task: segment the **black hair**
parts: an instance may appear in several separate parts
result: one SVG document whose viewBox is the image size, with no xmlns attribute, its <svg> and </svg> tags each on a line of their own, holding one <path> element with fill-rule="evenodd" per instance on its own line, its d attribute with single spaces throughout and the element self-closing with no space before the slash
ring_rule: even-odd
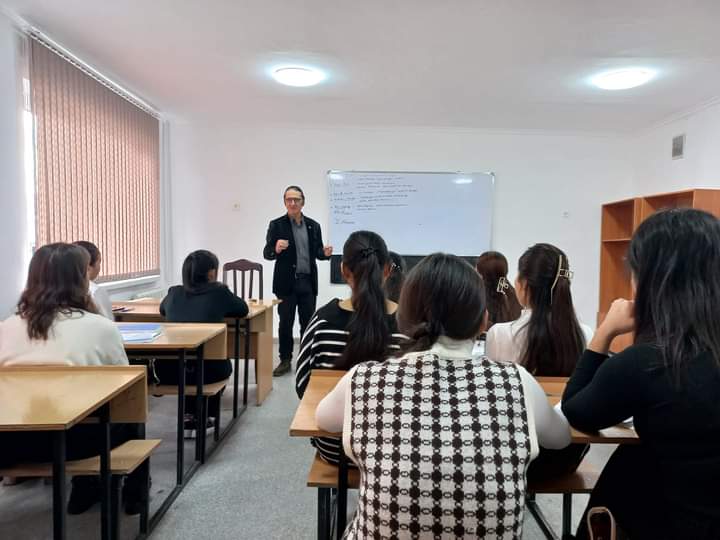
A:
<svg viewBox="0 0 720 540">
<path fill-rule="evenodd" d="M 686 364 L 702 353 L 709 352 L 716 366 L 720 369 L 720 224 L 717 218 L 706 212 L 693 209 L 673 209 L 659 211 L 642 222 L 632 237 L 628 253 L 628 263 L 636 281 L 636 290 L 634 306 L 635 320 L 635 342 L 655 345 L 660 349 L 665 364 L 679 382 Z"/>
<path fill-rule="evenodd" d="M 303 203 L 304 205 L 305 201 L 305 196 L 303 190 L 298 186 L 294 185 L 290 185 L 284 190 L 283 197 L 283 201 L 285 198 L 285 196 L 289 190 L 293 190 L 298 191 L 301 195 Z"/>
<path fill-rule="evenodd" d="M 208 284 L 208 273 L 212 270 L 218 270 L 219 266 L 218 258 L 212 253 L 206 250 L 198 250 L 189 254 L 184 261 L 182 268 L 182 279 L 184 289 L 188 292 L 195 292 L 201 289 Z"/>
<path fill-rule="evenodd" d="M 474 339 L 481 330 L 486 310 L 485 292 L 482 278 L 468 262 L 454 255 L 436 253 L 423 258 L 408 274 L 402 290 L 397 314 L 399 331 L 412 339 L 404 346 L 404 352 L 429 350 L 441 335 L 458 340 Z"/>
<path fill-rule="evenodd" d="M 53 243 L 41 247 L 35 251 L 30 262 L 26 286 L 17 305 L 17 314 L 27 322 L 28 336 L 32 339 L 46 340 L 50 329 L 58 314 L 81 310 L 97 313 L 97 310 L 89 294 L 87 272 L 90 256 L 87 250 L 77 245 L 62 243 Z"/>
<path fill-rule="evenodd" d="M 502 253 L 495 251 L 488 251 L 480 255 L 476 264 L 476 268 L 484 280 L 486 294 L 488 314 L 488 329 L 495 323 L 501 323 L 516 320 L 521 314 L 522 308 L 517 298 L 515 290 L 507 280 L 508 270 L 508 261 Z"/>
<path fill-rule="evenodd" d="M 385 282 L 384 287 L 387 298 L 389 300 L 397 303 L 399 299 L 405 277 L 406 268 L 406 264 L 402 256 L 390 250 L 389 255 L 391 264 L 390 273 Z"/>
<path fill-rule="evenodd" d="M 101 254 L 99 249 L 94 243 L 87 241 L 77 241 L 72 244 L 79 246 L 83 248 L 88 252 L 90 256 L 90 260 L 89 265 L 94 266 L 99 259 Z"/>
<path fill-rule="evenodd" d="M 369 360 L 382 360 L 388 355 L 390 342 L 390 331 L 386 311 L 385 294 L 383 288 L 384 271 L 390 260 L 385 242 L 378 234 L 368 231 L 356 231 L 350 235 L 343 247 L 342 264 L 352 275 L 353 281 L 352 300 L 353 314 L 347 328 L 349 333 L 348 340 L 338 367 L 346 370 L 361 362 Z"/>
<path fill-rule="evenodd" d="M 560 249 L 550 244 L 540 243 L 531 247 L 521 256 L 518 266 L 518 278 L 525 282 L 526 295 L 532 310 L 530 320 L 525 324 L 526 342 L 520 361 L 530 373 L 539 376 L 570 376 L 573 372 L 578 359 L 586 345 L 584 335 L 577 319 L 573 305 L 570 287 L 569 264 L 567 257 Z"/>
</svg>

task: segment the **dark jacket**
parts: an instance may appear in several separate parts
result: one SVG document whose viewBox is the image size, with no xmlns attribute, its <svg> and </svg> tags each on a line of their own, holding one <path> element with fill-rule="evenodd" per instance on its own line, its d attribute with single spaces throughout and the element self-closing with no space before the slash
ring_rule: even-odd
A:
<svg viewBox="0 0 720 540">
<path fill-rule="evenodd" d="M 186 291 L 183 286 L 174 286 L 170 288 L 167 295 L 162 301 L 160 308 L 160 312 L 168 322 L 188 322 L 209 323 L 224 322 L 226 317 L 245 317 L 248 313 L 248 307 L 245 301 L 233 294 L 224 284 L 217 282 L 212 282 L 192 292 Z"/>
<path fill-rule="evenodd" d="M 276 260 L 273 278 L 273 293 L 279 297 L 291 295 L 294 289 L 296 264 L 297 260 L 294 238 L 290 218 L 286 214 L 271 221 L 268 228 L 263 255 L 266 260 Z M 318 283 L 316 259 L 323 260 L 330 259 L 324 255 L 321 228 L 319 224 L 307 216 L 303 215 L 307 227 L 311 272 L 311 278 L 314 294 L 318 294 Z M 279 254 L 275 252 L 276 241 L 281 239 L 289 241 L 289 247 Z"/>
</svg>

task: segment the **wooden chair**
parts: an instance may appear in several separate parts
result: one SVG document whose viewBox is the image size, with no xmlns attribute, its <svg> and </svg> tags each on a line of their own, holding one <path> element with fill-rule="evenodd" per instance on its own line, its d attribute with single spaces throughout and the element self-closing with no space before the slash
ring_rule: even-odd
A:
<svg viewBox="0 0 720 540">
<path fill-rule="evenodd" d="M 263 267 L 261 263 L 256 263 L 243 258 L 223 264 L 223 283 L 228 286 L 227 273 L 232 271 L 232 292 L 245 300 L 253 298 L 254 285 L 254 275 L 257 271 L 259 284 L 258 300 L 263 301 Z M 236 319 L 235 326 L 235 339 L 234 346 L 236 361 L 240 356 L 240 324 Z M 247 385 L 249 366 L 249 358 L 244 358 L 244 388 L 247 389 Z M 249 340 L 249 321 L 244 333 L 246 340 Z M 247 392 L 244 392 L 243 399 L 243 405 L 247 406 Z M 238 271 L 240 274 L 240 291 L 238 294 L 238 282 L 237 277 Z M 246 273 L 249 273 L 248 286 L 246 288 Z M 236 376 L 234 382 L 237 387 L 238 381 Z M 234 370 L 237 374 L 237 362 Z M 245 351 L 249 350 L 248 346 Z"/>
<path fill-rule="evenodd" d="M 255 272 L 258 272 L 259 282 L 259 288 L 258 299 L 263 301 L 263 268 L 262 264 L 253 262 L 246 259 L 240 259 L 223 264 L 223 283 L 228 285 L 227 278 L 228 272 L 232 272 L 232 276 L 233 284 L 232 289 L 234 294 L 246 300 L 253 297 L 253 281 Z M 238 271 L 240 273 L 241 281 L 240 293 L 238 293 L 237 280 Z M 249 273 L 248 287 L 246 289 L 246 273 Z"/>
<path fill-rule="evenodd" d="M 142 466 L 143 503 L 139 519 L 139 528 L 140 536 L 144 537 L 149 531 L 149 460 L 151 455 L 160 444 L 162 440 L 154 439 L 128 440 L 110 451 L 110 470 L 112 482 L 111 505 L 111 524 L 112 538 L 119 539 L 119 509 L 121 478 L 128 475 Z M 52 477 L 53 463 L 21 463 L 5 469 L 0 469 L 0 476 L 10 476 L 32 478 L 47 478 Z M 66 473 L 73 476 L 98 476 L 100 472 L 100 456 L 66 462 Z"/>
</svg>

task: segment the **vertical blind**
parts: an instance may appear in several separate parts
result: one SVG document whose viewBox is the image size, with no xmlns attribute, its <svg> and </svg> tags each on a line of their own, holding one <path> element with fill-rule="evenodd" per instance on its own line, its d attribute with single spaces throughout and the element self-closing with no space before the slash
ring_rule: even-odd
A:
<svg viewBox="0 0 720 540">
<path fill-rule="evenodd" d="M 159 274 L 160 260 L 159 179 L 159 120 L 83 71 L 42 43 L 32 39 L 31 46 L 30 80 L 36 137 L 36 246 L 63 241 L 87 240 L 96 244 L 102 252 L 103 261 L 100 281 L 118 280 Z"/>
</svg>

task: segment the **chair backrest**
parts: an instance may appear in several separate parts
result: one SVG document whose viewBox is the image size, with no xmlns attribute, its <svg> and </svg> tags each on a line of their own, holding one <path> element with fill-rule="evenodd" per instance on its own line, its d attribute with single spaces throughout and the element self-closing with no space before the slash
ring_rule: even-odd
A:
<svg viewBox="0 0 720 540">
<path fill-rule="evenodd" d="M 253 280 L 254 272 L 258 272 L 259 278 L 259 292 L 258 299 L 263 301 L 263 268 L 262 264 L 253 262 L 245 259 L 241 259 L 223 264 L 223 283 L 228 285 L 227 278 L 228 272 L 232 272 L 232 292 L 244 299 L 253 298 Z M 237 281 L 237 273 L 240 272 L 241 280 L 241 286 L 240 291 L 238 294 Z M 246 273 L 249 273 L 249 286 L 246 290 Z"/>
</svg>

